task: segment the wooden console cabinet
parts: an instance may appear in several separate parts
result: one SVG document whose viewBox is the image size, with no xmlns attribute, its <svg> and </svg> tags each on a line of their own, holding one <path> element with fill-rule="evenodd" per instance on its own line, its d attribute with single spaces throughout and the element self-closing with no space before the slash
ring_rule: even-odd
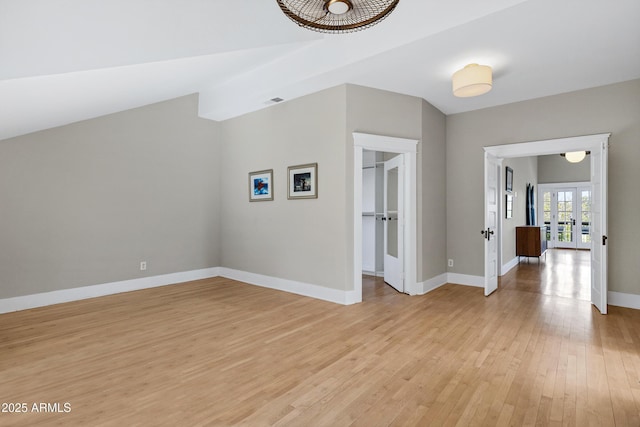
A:
<svg viewBox="0 0 640 427">
<path fill-rule="evenodd" d="M 539 257 L 546 253 L 547 248 L 547 244 L 544 227 L 536 226 L 520 226 L 516 228 L 516 253 L 519 262 L 521 256 L 528 257 Z"/>
</svg>

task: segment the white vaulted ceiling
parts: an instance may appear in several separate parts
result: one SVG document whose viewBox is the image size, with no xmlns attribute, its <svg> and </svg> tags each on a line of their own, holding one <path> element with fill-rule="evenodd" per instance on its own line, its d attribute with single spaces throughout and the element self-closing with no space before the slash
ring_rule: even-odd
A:
<svg viewBox="0 0 640 427">
<path fill-rule="evenodd" d="M 243 0 L 232 2 L 217 0 L 0 0 L 0 139 L 120 111 L 196 92 L 200 94 L 200 116 L 218 121 L 266 107 L 272 97 L 291 99 L 346 82 L 422 97 L 447 114 L 455 113 L 640 78 L 640 2 L 636 0 L 437 0 L 401 0 L 395 11 L 382 23 L 359 33 L 326 35 L 299 28 L 282 14 L 275 0 Z M 450 78 L 454 71 L 473 61 L 494 67 L 494 89 L 478 98 L 463 99 L 452 96 Z"/>
</svg>

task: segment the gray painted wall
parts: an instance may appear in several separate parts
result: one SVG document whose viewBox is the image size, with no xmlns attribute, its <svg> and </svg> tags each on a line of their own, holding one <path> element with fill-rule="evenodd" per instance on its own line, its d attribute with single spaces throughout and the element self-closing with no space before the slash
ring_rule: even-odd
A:
<svg viewBox="0 0 640 427">
<path fill-rule="evenodd" d="M 194 95 L 6 140 L 0 142 L 0 298 L 5 298 L 142 277 L 218 266 L 220 262 L 218 198 L 219 199 L 217 123 L 197 118 L 197 96 Z M 139 271 L 139 261 L 148 262 L 148 271 Z"/>
<path fill-rule="evenodd" d="M 352 233 L 353 172 L 350 166 L 353 161 L 353 143 L 352 132 L 358 132 L 391 136 L 419 140 L 417 159 L 417 201 L 418 207 L 417 230 L 418 234 L 417 245 L 417 281 L 424 281 L 446 272 L 446 228 L 445 183 L 445 115 L 422 99 L 410 96 L 353 85 L 347 85 L 347 184 L 348 214 L 346 218 L 348 226 L 348 233 Z M 348 254 L 353 252 L 353 242 L 348 240 Z"/>
<path fill-rule="evenodd" d="M 445 115 L 419 98 L 346 84 L 221 123 L 197 119 L 197 96 L 186 97 L 0 142 L 0 189 L 2 222 L 0 229 L 1 298 L 216 266 L 220 266 L 342 290 L 352 289 L 353 255 L 352 208 L 353 204 L 352 131 L 421 139 L 418 158 L 418 280 L 425 280 L 446 271 L 445 163 Z M 287 200 L 287 166 L 318 162 L 318 199 Z M 275 201 L 269 202 L 248 202 L 248 172 L 273 168 Z M 148 261 L 148 271 L 139 272 L 139 261 Z"/>
<path fill-rule="evenodd" d="M 445 115 L 419 98 L 352 85 L 342 85 L 221 123 L 222 161 L 222 266 L 230 268 L 342 290 L 352 290 L 353 264 L 353 131 L 423 140 L 419 149 L 418 176 L 419 232 L 423 238 L 418 240 L 418 281 L 446 272 L 446 220 L 444 200 L 445 180 L 444 149 Z M 319 167 L 319 198 L 310 200 L 286 200 L 287 166 L 318 161 Z M 273 202 L 249 203 L 247 193 L 247 174 L 251 171 L 274 168 L 275 198 Z M 429 227 L 423 228 L 422 221 L 429 221 Z"/>
<path fill-rule="evenodd" d="M 418 191 L 419 219 L 418 224 L 419 246 L 418 281 L 424 281 L 447 272 L 447 233 L 446 180 L 446 116 L 430 104 L 422 100 L 422 140 L 418 148 Z"/>
<path fill-rule="evenodd" d="M 221 137 L 223 141 L 221 171 L 222 265 L 228 268 L 342 290 L 351 289 L 352 256 L 346 250 L 347 242 L 353 240 L 346 227 L 347 195 L 345 132 L 346 86 L 339 86 L 226 121 L 221 123 Z M 307 163 L 318 163 L 318 199 L 287 200 L 287 167 Z M 274 201 L 248 202 L 248 172 L 274 169 Z"/>
<path fill-rule="evenodd" d="M 526 187 L 527 183 L 533 184 L 537 192 L 537 181 L 538 157 L 526 157 L 524 158 L 516 158 L 504 159 L 501 171 L 501 189 L 503 207 L 501 215 L 502 219 L 502 254 L 501 256 L 503 265 L 512 260 L 516 257 L 516 227 L 526 225 Z M 506 169 L 507 165 L 513 169 L 513 186 L 512 195 L 514 196 L 513 203 L 513 218 L 506 220 L 504 207 L 506 191 L 505 180 Z"/>
<path fill-rule="evenodd" d="M 590 160 L 589 156 L 579 163 L 571 163 L 561 156 L 557 154 L 555 155 L 538 156 L 538 183 L 556 183 L 585 182 L 590 181 Z"/>
<path fill-rule="evenodd" d="M 483 146 L 495 145 L 611 132 L 609 158 L 609 290 L 640 295 L 640 265 L 637 261 L 636 248 L 640 235 L 637 219 L 640 208 L 640 193 L 637 188 L 640 176 L 640 79 L 616 84 L 491 108 L 447 116 L 447 236 L 448 256 L 456 261 L 454 272 L 473 275 L 483 275 L 483 242 L 479 232 L 483 225 Z"/>
<path fill-rule="evenodd" d="M 633 255 L 640 233 L 636 223 L 640 202 L 635 186 L 640 180 L 640 80 L 445 117 L 446 116 L 419 98 L 351 85 L 337 87 L 221 123 L 197 119 L 197 96 L 190 96 L 0 142 L 0 298 L 216 266 L 226 267 L 343 290 L 352 289 L 353 256 L 352 204 L 353 196 L 353 131 L 418 139 L 418 281 L 427 280 L 446 271 L 446 258 L 454 258 L 452 272 L 475 275 L 483 273 L 482 237 L 483 146 L 608 132 L 612 132 L 610 154 L 609 289 L 640 295 L 640 266 Z M 286 166 L 312 162 L 319 163 L 319 199 L 286 200 Z M 274 168 L 275 202 L 248 202 L 248 172 Z M 139 261 L 148 261 L 148 271 L 139 272 Z"/>
</svg>

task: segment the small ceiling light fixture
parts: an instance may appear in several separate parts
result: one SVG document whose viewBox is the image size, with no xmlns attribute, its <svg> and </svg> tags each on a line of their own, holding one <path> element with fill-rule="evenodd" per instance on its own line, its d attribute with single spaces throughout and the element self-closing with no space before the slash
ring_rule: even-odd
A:
<svg viewBox="0 0 640 427">
<path fill-rule="evenodd" d="M 347 12 L 353 8 L 353 6 L 351 2 L 347 0 L 330 0 L 325 3 L 325 8 L 331 13 L 335 15 L 341 15 Z"/>
<path fill-rule="evenodd" d="M 378 23 L 388 16 L 395 8 L 400 0 L 276 0 L 285 15 L 301 27 L 320 32 L 329 33 L 344 33 L 358 31 L 372 26 Z"/>
<path fill-rule="evenodd" d="M 565 157 L 568 162 L 573 163 L 578 163 L 582 161 L 586 156 L 588 154 L 590 154 L 590 151 L 576 151 L 574 152 L 570 152 L 562 153 L 561 155 Z"/>
<path fill-rule="evenodd" d="M 453 94 L 457 97 L 471 97 L 481 95 L 489 92 L 492 88 L 492 70 L 490 66 L 474 64 L 467 65 L 453 74 L 452 80 Z"/>
</svg>

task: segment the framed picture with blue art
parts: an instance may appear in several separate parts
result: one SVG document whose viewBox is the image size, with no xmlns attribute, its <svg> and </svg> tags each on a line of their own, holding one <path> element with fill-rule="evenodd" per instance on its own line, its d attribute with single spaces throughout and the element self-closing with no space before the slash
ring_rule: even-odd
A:
<svg viewBox="0 0 640 427">
<path fill-rule="evenodd" d="M 268 170 L 258 171 L 249 173 L 249 198 L 250 202 L 259 201 L 269 201 L 273 200 L 273 168 Z"/>
<path fill-rule="evenodd" d="M 317 172 L 318 166 L 316 162 L 311 164 L 307 164 L 288 167 L 288 199 L 301 199 L 318 198 L 318 183 Z"/>
</svg>

